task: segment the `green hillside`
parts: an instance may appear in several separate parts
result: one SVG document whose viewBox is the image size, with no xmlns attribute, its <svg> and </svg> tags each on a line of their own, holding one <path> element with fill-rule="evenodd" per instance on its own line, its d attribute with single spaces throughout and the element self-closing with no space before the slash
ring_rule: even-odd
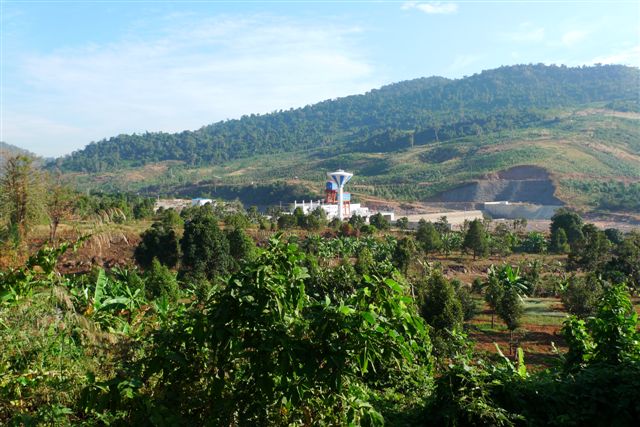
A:
<svg viewBox="0 0 640 427">
<path fill-rule="evenodd" d="M 356 174 L 350 188 L 358 196 L 411 201 L 481 201 L 504 197 L 542 203 L 565 203 L 582 209 L 640 211 L 640 125 L 638 107 L 639 69 L 620 66 L 604 66 L 573 68 L 537 65 L 504 67 L 458 80 L 438 78 L 418 79 L 387 86 L 362 95 L 333 100 L 300 109 L 218 123 L 193 132 L 121 136 L 87 146 L 84 150 L 56 161 L 81 187 L 171 195 L 237 198 L 252 204 L 267 204 L 319 196 L 327 169 L 347 168 Z M 544 168 L 540 174 L 533 168 L 510 184 L 507 169 L 524 165 Z"/>
<path fill-rule="evenodd" d="M 346 151 L 387 151 L 505 129 L 529 127 L 554 119 L 551 108 L 572 106 L 601 101 L 624 103 L 630 101 L 637 107 L 640 70 L 622 66 L 605 66 L 574 68 L 538 65 L 521 65 L 490 70 L 464 79 L 450 80 L 438 77 L 417 79 L 390 85 L 364 94 L 326 101 L 307 107 L 263 115 L 252 115 L 207 126 L 193 132 L 122 135 L 91 144 L 79 151 L 58 160 L 57 165 L 64 171 L 98 172 L 168 160 L 178 160 L 192 166 L 214 165 L 259 154 L 323 148 L 334 154 Z"/>
<path fill-rule="evenodd" d="M 549 184 L 553 186 L 557 198 L 573 206 L 586 209 L 604 209 L 640 211 L 640 155 L 639 138 L 640 114 L 618 112 L 602 109 L 584 109 L 573 112 L 563 112 L 555 124 L 465 137 L 389 152 L 345 152 L 341 154 L 331 154 L 322 149 L 298 151 L 284 154 L 261 155 L 227 162 L 221 166 L 191 167 L 181 162 L 162 162 L 122 171 L 93 174 L 75 173 L 68 175 L 82 187 L 181 196 L 207 196 L 231 199 L 238 197 L 248 204 L 268 204 L 320 196 L 326 171 L 344 167 L 356 174 L 350 185 L 351 191 L 360 196 L 411 201 L 433 200 L 440 193 L 519 165 L 539 166 L 547 171 Z"/>
</svg>

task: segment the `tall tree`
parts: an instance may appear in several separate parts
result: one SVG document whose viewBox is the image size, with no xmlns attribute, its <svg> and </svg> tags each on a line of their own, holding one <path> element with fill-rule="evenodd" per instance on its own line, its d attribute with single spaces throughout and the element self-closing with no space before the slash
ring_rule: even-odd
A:
<svg viewBox="0 0 640 427">
<path fill-rule="evenodd" d="M 510 288 L 506 288 L 504 293 L 500 299 L 496 308 L 497 313 L 505 323 L 510 332 L 510 350 L 513 355 L 513 332 L 519 327 L 521 318 L 524 313 L 524 304 L 521 297 L 514 286 Z"/>
<path fill-rule="evenodd" d="M 430 332 L 435 352 L 443 354 L 450 354 L 453 349 L 452 333 L 460 331 L 463 323 L 463 311 L 460 301 L 452 284 L 439 271 L 435 271 L 424 281 L 420 291 L 420 311 L 421 315 L 432 328 Z"/>
<path fill-rule="evenodd" d="M 604 233 L 592 224 L 585 224 L 582 229 L 582 233 L 583 237 L 576 241 L 571 247 L 571 252 L 568 258 L 568 266 L 573 269 L 581 269 L 585 271 L 594 271 L 598 270 L 609 260 L 611 244 Z"/>
<path fill-rule="evenodd" d="M 511 265 L 507 264 L 497 267 L 492 265 L 489 269 L 487 281 L 485 284 L 486 289 L 485 294 L 485 300 L 494 311 L 498 312 L 501 302 L 508 290 L 515 289 L 516 294 L 522 299 L 528 292 L 528 285 L 525 277 L 521 276 L 519 268 L 513 269 Z M 493 326 L 493 312 L 492 314 L 492 328 Z"/>
<path fill-rule="evenodd" d="M 634 231 L 627 236 L 622 243 L 617 246 L 614 251 L 614 257 L 608 262 L 604 268 L 606 276 L 610 279 L 618 280 L 621 282 L 626 282 L 629 286 L 634 287 L 637 292 L 640 288 L 640 232 Z"/>
<path fill-rule="evenodd" d="M 552 243 L 561 239 L 556 235 L 560 229 L 564 230 L 568 244 L 571 246 L 583 237 L 582 228 L 583 224 L 583 220 L 577 213 L 565 208 L 559 208 L 552 217 L 550 226 L 551 238 Z"/>
<path fill-rule="evenodd" d="M 31 227 L 42 212 L 42 204 L 41 177 L 39 172 L 33 167 L 33 158 L 23 155 L 19 155 L 6 160 L 0 184 L 0 209 L 10 232 L 17 242 L 24 242 Z"/>
<path fill-rule="evenodd" d="M 75 193 L 68 187 L 61 183 L 59 179 L 52 178 L 52 184 L 50 184 L 48 189 L 45 207 L 46 213 L 49 219 L 49 226 L 50 230 L 49 239 L 50 243 L 55 243 L 58 227 L 62 221 L 70 217 L 75 209 Z"/>
<path fill-rule="evenodd" d="M 434 225 L 430 222 L 420 222 L 420 223 L 416 232 L 416 239 L 419 244 L 424 251 L 428 253 L 432 252 L 437 251 L 442 248 L 442 242 L 440 234 Z"/>
<path fill-rule="evenodd" d="M 485 256 L 489 247 L 487 234 L 482 221 L 476 219 L 471 222 L 464 239 L 463 246 L 466 249 L 472 250 L 474 259 L 478 256 Z"/>
<path fill-rule="evenodd" d="M 393 253 L 393 262 L 396 267 L 406 275 L 412 260 L 416 253 L 416 249 L 414 241 L 408 237 L 400 239 L 397 243 Z"/>
<path fill-rule="evenodd" d="M 181 268 L 185 274 L 203 274 L 209 279 L 227 273 L 232 264 L 228 239 L 219 228 L 217 219 L 209 207 L 205 206 L 198 209 L 189 220 L 185 221 L 184 233 L 180 242 L 183 255 Z"/>
</svg>

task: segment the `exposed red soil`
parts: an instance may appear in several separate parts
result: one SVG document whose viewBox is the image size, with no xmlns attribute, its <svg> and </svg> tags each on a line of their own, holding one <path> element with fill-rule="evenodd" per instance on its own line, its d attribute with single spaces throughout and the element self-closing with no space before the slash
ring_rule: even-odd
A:
<svg viewBox="0 0 640 427">
<path fill-rule="evenodd" d="M 135 264 L 133 256 L 134 251 L 140 240 L 140 236 L 135 233 L 114 233 L 95 236 L 87 241 L 75 252 L 69 251 L 62 256 L 58 264 L 58 269 L 62 274 L 75 273 L 80 273 L 89 271 L 94 267 L 100 267 L 109 269 L 115 267 L 131 266 Z"/>
<path fill-rule="evenodd" d="M 513 333 L 514 348 L 521 347 L 525 355 L 525 362 L 529 368 L 539 369 L 549 367 L 554 359 L 556 349 L 562 352 L 567 350 L 566 344 L 560 333 L 560 326 L 554 325 L 543 325 L 525 324 Z M 475 350 L 482 353 L 497 354 L 496 342 L 505 356 L 512 355 L 510 351 L 510 333 L 506 331 L 489 331 L 481 330 L 477 325 L 486 323 L 485 319 L 474 319 L 469 322 L 469 337 L 475 344 Z M 500 320 L 495 318 L 496 325 L 500 325 Z M 490 312 L 486 311 L 481 313 L 490 316 Z"/>
</svg>

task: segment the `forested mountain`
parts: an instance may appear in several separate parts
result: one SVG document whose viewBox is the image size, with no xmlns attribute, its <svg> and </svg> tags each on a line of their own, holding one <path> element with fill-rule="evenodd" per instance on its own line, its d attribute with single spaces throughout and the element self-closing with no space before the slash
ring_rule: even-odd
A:
<svg viewBox="0 0 640 427">
<path fill-rule="evenodd" d="M 0 156 L 6 157 L 7 156 L 16 155 L 21 154 L 34 156 L 34 154 L 29 151 L 13 145 L 0 141 Z"/>
<path fill-rule="evenodd" d="M 475 136 L 496 131 L 534 127 L 558 122 L 554 109 L 601 102 L 618 111 L 637 111 L 639 102 L 640 69 L 615 65 L 574 68 L 539 65 L 520 65 L 499 68 L 457 80 L 435 77 L 416 79 L 386 86 L 364 94 L 326 101 L 302 108 L 262 115 L 251 115 L 206 126 L 196 131 L 186 131 L 174 134 L 162 133 L 122 135 L 90 144 L 82 150 L 57 160 L 55 165 L 64 171 L 99 172 L 169 160 L 179 160 L 190 166 L 218 166 L 227 161 L 263 154 L 313 149 L 322 149 L 323 156 L 348 152 L 387 152 L 467 136 Z"/>
</svg>

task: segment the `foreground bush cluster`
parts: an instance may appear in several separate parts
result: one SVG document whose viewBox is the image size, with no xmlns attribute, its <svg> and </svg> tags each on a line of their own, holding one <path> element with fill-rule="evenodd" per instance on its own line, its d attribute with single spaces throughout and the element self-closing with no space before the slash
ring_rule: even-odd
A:
<svg viewBox="0 0 640 427">
<path fill-rule="evenodd" d="M 397 240 L 369 238 L 343 241 L 316 237 L 301 244 L 294 239 L 275 234 L 263 248 L 253 248 L 249 257 L 239 259 L 224 272 L 194 276 L 192 267 L 180 277 L 155 260 L 144 273 L 133 269 L 96 270 L 86 275 L 60 275 L 55 268 L 58 257 L 73 245 L 45 248 L 29 259 L 25 267 L 0 273 L 0 336 L 4 347 L 0 359 L 0 423 L 14 425 L 455 425 L 628 425 L 640 418 L 640 406 L 634 392 L 640 389 L 640 340 L 637 318 L 624 285 L 604 285 L 592 316 L 568 317 L 562 332 L 570 350 L 558 356 L 556 366 L 530 375 L 525 368 L 522 350 L 514 362 L 506 357 L 491 361 L 476 357 L 462 327 L 467 311 L 463 289 L 445 279 L 435 267 L 425 270 L 423 279 L 408 279 L 395 267 L 406 243 Z M 518 271 L 504 267 L 489 271 L 485 293 L 495 292 L 496 311 L 509 324 L 505 296 L 514 291 L 515 301 L 528 291 Z M 355 258 L 355 265 L 335 255 L 348 250 Z"/>
</svg>

